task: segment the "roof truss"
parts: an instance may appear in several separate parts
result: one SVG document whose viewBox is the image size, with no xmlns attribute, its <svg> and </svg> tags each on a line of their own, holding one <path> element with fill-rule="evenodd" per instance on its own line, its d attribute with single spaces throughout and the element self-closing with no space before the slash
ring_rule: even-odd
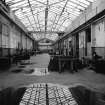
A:
<svg viewBox="0 0 105 105">
<path fill-rule="evenodd" d="M 27 28 L 30 31 L 35 31 L 42 32 L 40 31 L 47 33 L 47 31 L 55 31 L 53 32 L 61 31 L 65 31 L 65 28 L 82 12 L 87 8 L 90 3 L 94 1 L 95 0 L 5 0 L 8 5 L 9 5 L 11 9 L 23 23 Z"/>
</svg>

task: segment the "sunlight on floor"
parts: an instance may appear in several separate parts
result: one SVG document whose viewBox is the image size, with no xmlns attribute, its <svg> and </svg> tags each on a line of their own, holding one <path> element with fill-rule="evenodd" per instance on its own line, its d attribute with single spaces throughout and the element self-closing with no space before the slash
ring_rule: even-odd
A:
<svg viewBox="0 0 105 105">
<path fill-rule="evenodd" d="M 49 68 L 34 68 L 34 72 L 31 74 L 28 75 L 34 75 L 41 76 L 48 75 L 49 74 L 48 69 Z"/>
<path fill-rule="evenodd" d="M 39 105 L 78 105 L 74 98 L 73 97 L 71 93 L 67 87 L 53 84 L 47 83 L 48 84 L 44 83 L 40 83 L 36 84 L 33 84 L 29 86 L 28 87 L 26 90 L 25 94 L 24 94 L 22 99 L 20 103 L 20 105 L 34 105 L 32 104 Z"/>
</svg>

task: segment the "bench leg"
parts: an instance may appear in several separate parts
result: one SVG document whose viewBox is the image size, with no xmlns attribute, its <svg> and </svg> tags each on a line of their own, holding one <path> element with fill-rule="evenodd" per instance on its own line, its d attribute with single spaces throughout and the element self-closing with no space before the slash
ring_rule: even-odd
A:
<svg viewBox="0 0 105 105">
<path fill-rule="evenodd" d="M 59 61 L 58 60 L 59 64 L 59 73 L 61 73 L 61 62 Z"/>
</svg>

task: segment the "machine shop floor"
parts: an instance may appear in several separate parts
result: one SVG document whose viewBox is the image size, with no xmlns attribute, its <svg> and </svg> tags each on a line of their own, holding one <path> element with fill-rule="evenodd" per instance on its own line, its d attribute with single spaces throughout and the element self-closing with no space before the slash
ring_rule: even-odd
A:
<svg viewBox="0 0 105 105">
<path fill-rule="evenodd" d="M 22 62 L 21 65 L 19 64 L 16 66 L 13 65 L 9 71 L 1 72 L 0 75 L 0 100 L 4 100 L 2 105 L 10 105 L 10 104 L 9 103 L 13 102 L 11 105 L 34 105 L 32 104 L 41 105 L 98 105 L 100 104 L 96 104 L 97 102 L 99 103 L 101 102 L 102 104 L 99 105 L 103 105 L 105 104 L 105 94 L 104 96 L 105 90 L 105 75 L 99 74 L 94 72 L 94 71 L 86 69 L 87 68 L 80 70 L 79 71 L 73 74 L 69 73 L 66 71 L 61 73 L 48 71 L 48 69 L 47 68 L 50 60 L 50 56 L 47 54 L 38 54 L 40 55 L 32 56 L 30 59 L 30 60 Z M 32 70 L 35 70 L 31 72 L 28 72 Z M 3 101 L 0 101 L 0 105 L 2 102 Z"/>
<path fill-rule="evenodd" d="M 8 71 L 4 72 L 1 72 L 0 75 L 0 89 L 3 89 L 9 87 L 18 87 L 22 86 L 26 85 L 24 86 L 34 83 L 48 83 L 59 84 L 67 86 L 72 87 L 72 86 L 81 85 L 94 89 L 104 92 L 102 91 L 105 91 L 105 75 L 96 73 L 94 71 L 86 69 L 86 68 L 82 70 L 80 70 L 76 73 L 72 74 L 67 72 L 64 72 L 60 74 L 57 72 L 50 72 L 46 71 L 49 73 L 43 73 L 39 75 L 35 75 L 33 74 L 21 72 L 17 73 L 11 72 L 11 70 L 18 68 L 15 66 L 13 67 Z M 26 63 L 24 71 L 25 70 L 33 69 L 38 68 L 36 69 L 40 68 L 44 68 L 47 69 L 48 64 L 50 60 L 50 56 L 47 54 L 40 54 L 32 57 L 31 58 L 28 62 L 32 63 L 29 65 L 27 64 Z"/>
</svg>

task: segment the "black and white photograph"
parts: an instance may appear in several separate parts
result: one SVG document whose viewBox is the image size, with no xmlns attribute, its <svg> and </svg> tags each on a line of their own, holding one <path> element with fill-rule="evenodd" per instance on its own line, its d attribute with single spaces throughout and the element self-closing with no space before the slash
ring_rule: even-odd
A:
<svg viewBox="0 0 105 105">
<path fill-rule="evenodd" d="M 105 0 L 0 0 L 0 105 L 105 105 Z"/>
</svg>

